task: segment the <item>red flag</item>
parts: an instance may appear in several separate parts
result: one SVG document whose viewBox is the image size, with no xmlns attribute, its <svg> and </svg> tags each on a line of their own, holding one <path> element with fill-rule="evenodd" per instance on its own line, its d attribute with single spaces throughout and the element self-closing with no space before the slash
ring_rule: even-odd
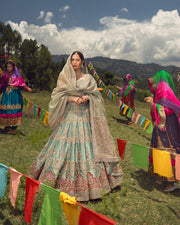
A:
<svg viewBox="0 0 180 225">
<path fill-rule="evenodd" d="M 125 156 L 125 152 L 126 142 L 125 140 L 117 139 L 117 143 L 119 152 L 119 154 L 122 159 L 123 160 Z"/>
<path fill-rule="evenodd" d="M 28 177 L 25 175 L 24 175 L 26 178 L 26 195 L 24 211 L 24 219 L 27 223 L 31 224 L 32 209 L 33 207 L 34 200 L 36 193 L 38 190 L 40 182 Z"/>
<path fill-rule="evenodd" d="M 85 207 L 79 203 L 76 204 L 82 207 L 81 210 L 79 220 L 79 225 L 114 225 L 118 223 L 100 214 L 96 213 L 96 212 Z"/>
</svg>

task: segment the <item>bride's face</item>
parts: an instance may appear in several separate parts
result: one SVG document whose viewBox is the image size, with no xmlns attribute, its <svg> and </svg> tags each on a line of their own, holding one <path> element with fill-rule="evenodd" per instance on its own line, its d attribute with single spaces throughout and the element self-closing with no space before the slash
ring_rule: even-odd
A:
<svg viewBox="0 0 180 225">
<path fill-rule="evenodd" d="M 71 63 L 75 71 L 76 70 L 81 70 L 81 67 L 83 63 L 79 55 L 78 54 L 74 54 L 71 58 Z"/>
</svg>

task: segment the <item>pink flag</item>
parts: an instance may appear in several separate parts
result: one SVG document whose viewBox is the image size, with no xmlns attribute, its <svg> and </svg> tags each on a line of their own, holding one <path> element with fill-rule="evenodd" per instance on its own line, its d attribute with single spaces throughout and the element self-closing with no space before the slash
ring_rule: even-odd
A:
<svg viewBox="0 0 180 225">
<path fill-rule="evenodd" d="M 141 115 L 138 113 L 135 121 L 135 123 L 136 125 Z"/>
<path fill-rule="evenodd" d="M 15 168 L 10 167 L 10 186 L 9 197 L 12 205 L 15 209 L 15 203 L 18 191 L 18 188 L 21 176 L 22 176 L 22 174 L 14 169 Z"/>
<path fill-rule="evenodd" d="M 31 224 L 32 209 L 33 207 L 34 200 L 36 193 L 38 190 L 40 182 L 33 179 L 24 175 L 26 178 L 26 195 L 24 211 L 24 219 L 27 223 Z"/>
<path fill-rule="evenodd" d="M 175 162 L 176 160 L 175 167 L 175 175 L 176 179 L 180 181 L 180 154 L 176 154 Z"/>
</svg>

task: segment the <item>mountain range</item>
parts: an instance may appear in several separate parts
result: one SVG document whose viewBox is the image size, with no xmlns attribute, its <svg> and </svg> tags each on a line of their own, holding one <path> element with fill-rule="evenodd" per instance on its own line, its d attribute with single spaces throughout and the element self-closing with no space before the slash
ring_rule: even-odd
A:
<svg viewBox="0 0 180 225">
<path fill-rule="evenodd" d="M 99 71 L 103 72 L 109 71 L 113 73 L 114 75 L 122 77 L 129 73 L 132 77 L 136 78 L 151 77 L 157 73 L 155 72 L 161 71 L 159 70 L 164 70 L 171 74 L 174 80 L 177 76 L 177 75 L 180 71 L 180 67 L 174 66 L 172 65 L 168 66 L 164 66 L 153 63 L 143 64 L 121 59 L 113 59 L 105 57 L 97 56 L 99 57 L 88 58 L 85 60 L 88 65 L 90 61 L 91 62 L 97 72 Z M 52 55 L 52 60 L 55 62 L 61 62 L 62 58 L 67 59 L 69 55 Z"/>
</svg>

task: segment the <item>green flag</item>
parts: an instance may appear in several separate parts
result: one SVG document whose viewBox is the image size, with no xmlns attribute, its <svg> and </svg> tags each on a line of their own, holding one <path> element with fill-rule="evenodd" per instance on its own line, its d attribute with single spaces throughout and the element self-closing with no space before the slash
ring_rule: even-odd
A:
<svg viewBox="0 0 180 225">
<path fill-rule="evenodd" d="M 137 166 L 144 168 L 147 168 L 149 164 L 149 153 L 147 147 L 140 145 L 132 143 L 132 147 L 133 159 L 133 163 L 136 167 Z"/>
<path fill-rule="evenodd" d="M 149 126 L 146 131 L 147 133 L 152 134 L 153 128 L 152 121 L 149 125 Z"/>
<path fill-rule="evenodd" d="M 62 225 L 62 210 L 61 203 L 59 200 L 59 198 L 60 192 L 55 189 L 52 188 L 43 184 L 42 183 L 44 193 L 45 195 L 41 211 L 40 218 L 38 224 L 39 225 Z"/>
</svg>

